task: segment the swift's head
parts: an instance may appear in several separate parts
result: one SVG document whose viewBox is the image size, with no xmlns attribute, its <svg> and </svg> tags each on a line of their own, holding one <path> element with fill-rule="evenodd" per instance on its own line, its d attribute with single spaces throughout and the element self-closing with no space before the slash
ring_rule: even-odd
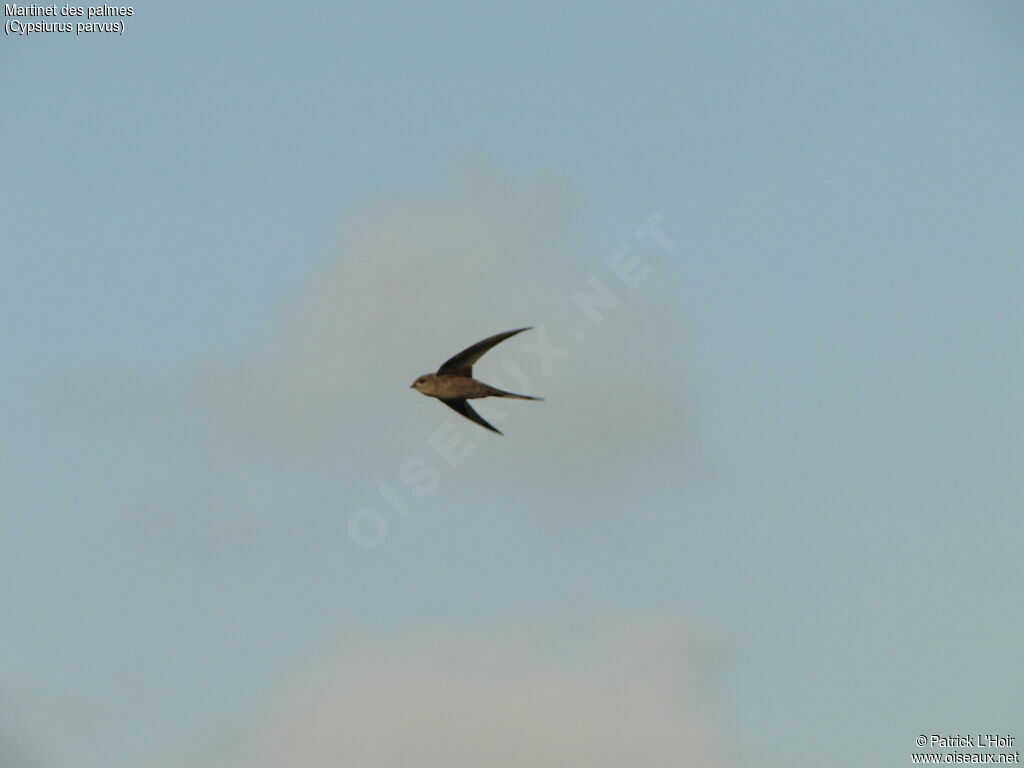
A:
<svg viewBox="0 0 1024 768">
<path fill-rule="evenodd" d="M 412 383 L 411 388 L 428 395 L 432 390 L 434 382 L 438 374 L 430 373 L 419 377 Z"/>
</svg>

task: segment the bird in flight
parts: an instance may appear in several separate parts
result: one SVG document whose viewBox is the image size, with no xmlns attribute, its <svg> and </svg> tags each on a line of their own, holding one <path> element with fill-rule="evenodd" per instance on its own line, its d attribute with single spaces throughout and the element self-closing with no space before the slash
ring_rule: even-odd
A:
<svg viewBox="0 0 1024 768">
<path fill-rule="evenodd" d="M 443 363 L 436 373 L 421 375 L 410 387 L 425 395 L 437 398 L 461 415 L 489 430 L 501 434 L 501 432 L 481 417 L 469 404 L 467 400 L 492 396 L 528 400 L 544 400 L 540 398 L 503 391 L 472 378 L 472 366 L 491 348 L 508 338 L 531 328 L 520 328 L 491 336 L 469 347 Z"/>
</svg>

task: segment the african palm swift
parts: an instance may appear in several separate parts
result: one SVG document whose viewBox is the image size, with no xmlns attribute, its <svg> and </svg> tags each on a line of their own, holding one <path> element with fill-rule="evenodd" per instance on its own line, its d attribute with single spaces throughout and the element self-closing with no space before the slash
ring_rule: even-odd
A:
<svg viewBox="0 0 1024 768">
<path fill-rule="evenodd" d="M 502 435 L 502 433 L 486 421 L 468 404 L 467 400 L 492 396 L 497 397 L 531 400 L 544 399 L 503 391 L 472 378 L 472 366 L 490 349 L 504 340 L 529 328 L 521 328 L 494 335 L 471 346 L 451 358 L 441 365 L 437 372 L 423 375 L 417 378 L 410 387 L 425 395 L 437 398 L 461 415 L 487 429 Z"/>
</svg>

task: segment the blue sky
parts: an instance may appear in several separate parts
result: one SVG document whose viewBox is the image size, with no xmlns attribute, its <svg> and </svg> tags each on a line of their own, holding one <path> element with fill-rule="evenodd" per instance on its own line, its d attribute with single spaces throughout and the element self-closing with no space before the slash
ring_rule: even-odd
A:
<svg viewBox="0 0 1024 768">
<path fill-rule="evenodd" d="M 646 765 L 856 766 L 905 762 L 918 733 L 1014 733 L 1024 717 L 1020 545 L 1024 532 L 1022 318 L 1023 13 L 1017 3 L 801 3 L 481 5 L 477 4 L 195 4 L 137 7 L 123 35 L 7 37 L 0 48 L 3 243 L 0 521 L 0 746 L 17 766 L 404 765 L 410 753 L 445 768 L 510 759 L 509 730 L 523 733 L 518 766 L 611 762 L 627 754 Z M 480 337 L 525 324 L 539 328 L 493 351 L 477 368 L 484 380 L 527 383 L 545 403 L 502 403 L 504 438 L 491 437 L 406 388 L 415 377 Z M 379 547 L 363 547 L 348 533 L 352 515 L 368 508 L 388 525 Z M 651 276 L 633 289 L 616 279 L 607 261 L 623 246 Z M 595 324 L 577 303 L 598 279 L 619 302 Z M 432 446 L 448 432 L 473 452 L 455 467 Z M 419 496 L 402 473 L 428 466 L 438 486 Z M 653 215 L 672 247 L 636 233 Z M 557 347 L 549 368 L 527 344 Z"/>
</svg>

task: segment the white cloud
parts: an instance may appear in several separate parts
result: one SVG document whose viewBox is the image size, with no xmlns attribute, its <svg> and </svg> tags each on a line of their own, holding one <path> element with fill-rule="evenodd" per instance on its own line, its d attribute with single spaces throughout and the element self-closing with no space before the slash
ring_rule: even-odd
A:
<svg viewBox="0 0 1024 768">
<path fill-rule="evenodd" d="M 605 264 L 621 243 L 609 243 L 601 253 L 583 254 L 573 240 L 573 207 L 564 189 L 552 180 L 509 181 L 482 167 L 466 169 L 447 189 L 417 198 L 379 202 L 346 219 L 338 257 L 313 278 L 306 294 L 298 298 L 278 334 L 245 365 L 221 364 L 209 375 L 217 419 L 232 442 L 311 455 L 339 455 L 387 473 L 448 419 L 469 439 L 483 443 L 488 434 L 406 388 L 415 376 L 434 369 L 449 355 L 489 334 L 523 325 L 543 326 L 548 342 L 567 351 L 545 370 L 540 357 L 523 348 L 542 338 L 538 329 L 495 348 L 477 367 L 479 377 L 514 389 L 525 385 L 503 367 L 511 361 L 529 380 L 529 389 L 547 398 L 547 403 L 498 403 L 509 439 L 530 442 L 529 458 L 516 446 L 488 444 L 491 455 L 518 456 L 524 475 L 578 490 L 619 480 L 624 471 L 678 446 L 686 433 L 677 362 L 682 355 L 682 321 L 653 279 L 631 291 Z M 606 321 L 596 325 L 571 298 L 574 292 L 587 291 L 590 278 L 597 277 L 617 296 L 619 306 L 604 311 Z M 631 230 L 622 233 L 622 242 L 632 242 L 641 261 L 656 265 L 666 256 L 650 237 L 641 242 Z"/>
<path fill-rule="evenodd" d="M 444 768 L 584 766 L 591 768 L 697 765 L 707 768 L 729 765 L 710 717 L 702 671 L 706 644 L 676 621 L 613 621 L 600 626 L 563 628 L 518 626 L 487 632 L 448 630 L 424 631 L 389 640 L 363 636 L 348 636 L 336 653 L 314 665 L 290 686 L 257 729 L 259 734 L 244 764 L 258 768 L 359 766 L 363 768 Z"/>
</svg>

